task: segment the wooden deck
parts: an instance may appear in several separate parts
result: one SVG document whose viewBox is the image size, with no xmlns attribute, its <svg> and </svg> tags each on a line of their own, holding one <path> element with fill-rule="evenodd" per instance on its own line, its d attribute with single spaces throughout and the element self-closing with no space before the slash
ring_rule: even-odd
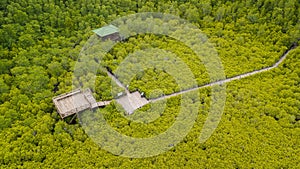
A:
<svg viewBox="0 0 300 169">
<path fill-rule="evenodd" d="M 132 114 L 134 111 L 135 110 L 149 103 L 149 102 L 146 98 L 142 97 L 140 93 L 139 92 L 136 92 L 132 93 L 128 93 L 124 96 L 120 97 L 121 98 L 116 99 L 117 103 L 119 103 L 124 109 L 127 113 L 128 114 Z"/>
<path fill-rule="evenodd" d="M 122 97 L 116 99 L 117 103 L 119 103 L 124 109 L 127 113 L 128 114 L 132 114 L 134 111 L 135 110 L 149 103 L 149 102 L 146 98 L 142 97 L 140 93 L 138 91 L 131 93 L 129 91 L 117 78 L 115 75 L 108 71 L 107 72 L 108 76 L 120 87 L 124 89 L 126 94 L 124 96 L 120 96 Z"/>
<path fill-rule="evenodd" d="M 79 89 L 78 89 L 71 92 L 60 95 L 52 99 L 58 112 L 62 119 L 69 116 L 88 109 L 93 109 L 97 107 L 102 107 L 109 104 L 110 102 L 111 101 L 96 102 L 95 98 L 94 98 L 90 89 L 83 91 Z"/>
</svg>

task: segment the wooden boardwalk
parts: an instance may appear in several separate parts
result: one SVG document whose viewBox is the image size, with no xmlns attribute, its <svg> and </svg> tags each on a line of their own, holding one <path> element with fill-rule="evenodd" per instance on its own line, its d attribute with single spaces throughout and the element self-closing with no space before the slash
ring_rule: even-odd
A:
<svg viewBox="0 0 300 169">
<path fill-rule="evenodd" d="M 116 76 L 111 73 L 112 72 L 107 71 L 108 76 L 114 81 L 117 85 L 125 90 L 126 94 L 129 94 L 130 93 L 128 89 L 118 80 Z"/>
<path fill-rule="evenodd" d="M 167 99 L 173 97 L 189 92 L 216 85 L 221 85 L 232 81 L 237 80 L 260 73 L 268 71 L 278 67 L 286 58 L 290 52 L 292 50 L 298 46 L 296 44 L 284 53 L 278 61 L 273 65 L 272 66 L 246 73 L 230 78 L 214 82 L 212 82 L 208 84 L 185 90 L 175 93 L 169 95 L 165 95 L 161 97 L 153 99 L 148 100 L 140 96 L 142 95 L 138 92 L 131 94 L 127 89 L 112 73 L 108 72 L 107 73 L 117 85 L 123 88 L 126 92 L 126 96 L 122 96 L 121 98 L 117 99 L 117 102 L 122 105 L 122 106 L 128 114 L 132 114 L 135 110 L 149 103 L 154 102 L 161 100 Z"/>
<path fill-rule="evenodd" d="M 243 74 L 230 78 L 214 82 L 201 86 L 189 89 L 168 95 L 167 95 L 154 99 L 147 100 L 146 98 L 142 97 L 139 92 L 130 93 L 128 89 L 111 73 L 107 71 L 108 76 L 111 77 L 114 82 L 119 86 L 125 90 L 126 94 L 116 99 L 116 102 L 120 104 L 128 114 L 132 114 L 135 110 L 149 103 L 154 102 L 183 94 L 189 92 L 216 85 L 221 85 L 225 83 L 240 79 L 245 78 L 249 76 L 268 71 L 278 67 L 286 58 L 290 51 L 297 46 L 293 46 L 293 47 L 286 51 L 280 59 L 273 65 L 269 67 L 264 68 L 260 70 L 257 70 Z M 95 98 L 94 98 L 90 89 L 83 91 L 77 88 L 77 90 L 57 96 L 52 99 L 62 119 L 71 115 L 76 114 L 87 109 L 94 109 L 98 107 L 102 107 L 107 105 L 111 103 L 111 101 L 106 101 L 96 102 Z"/>
<path fill-rule="evenodd" d="M 221 85 L 225 83 L 231 82 L 232 81 L 237 80 L 260 73 L 268 71 L 278 67 L 286 58 L 292 49 L 293 50 L 296 46 L 292 47 L 291 47 L 288 51 L 284 53 L 280 59 L 273 65 L 269 67 L 264 68 L 259 70 L 257 70 L 243 74 L 230 78 L 229 78 L 222 80 L 214 82 L 201 86 L 185 90 L 175 93 L 168 95 L 167 95 L 157 98 L 149 100 L 149 102 L 155 102 L 161 100 L 167 99 L 171 97 L 173 97 L 189 92 L 197 90 L 204 88 L 209 87 L 216 85 Z"/>
<path fill-rule="evenodd" d="M 112 102 L 110 101 L 99 101 L 101 102 L 97 102 L 93 104 L 92 104 L 91 108 L 94 109 L 99 107 L 103 107 L 110 104 Z"/>
</svg>

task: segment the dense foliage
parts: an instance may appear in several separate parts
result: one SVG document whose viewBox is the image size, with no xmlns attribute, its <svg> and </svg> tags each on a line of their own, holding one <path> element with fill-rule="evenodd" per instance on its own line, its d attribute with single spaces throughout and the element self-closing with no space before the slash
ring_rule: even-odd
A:
<svg viewBox="0 0 300 169">
<path fill-rule="evenodd" d="M 133 159 L 116 156 L 102 149 L 89 138 L 79 123 L 69 124 L 59 118 L 52 102 L 51 97 L 71 90 L 73 70 L 81 49 L 92 34 L 91 30 L 98 28 L 121 16 L 125 16 L 132 13 L 153 11 L 173 14 L 188 20 L 207 34 L 211 42 L 215 43 L 225 69 L 226 77 L 230 77 L 274 64 L 287 49 L 300 38 L 300 5 L 298 0 L 240 0 L 236 1 L 222 0 L 187 1 L 151 0 L 146 2 L 139 0 L 59 0 L 0 0 L 0 7 L 0 158 L 1 168 L 104 168 L 112 167 L 119 168 L 268 168 L 300 168 L 300 138 L 300 47 L 293 50 L 284 62 L 276 69 L 240 80 L 231 82 L 227 85 L 227 102 L 222 119 L 217 129 L 208 141 L 202 144 L 198 143 L 198 137 L 208 112 L 210 101 L 210 88 L 199 90 L 201 106 L 197 120 L 193 128 L 185 139 L 170 151 L 154 157 L 139 159 Z M 169 50 L 179 55 L 190 67 L 200 85 L 207 82 L 207 75 L 203 72 L 196 74 L 197 67 L 202 70 L 203 65 L 187 58 L 194 55 L 175 40 L 149 35 L 130 37 L 126 42 L 116 46 L 106 58 L 107 65 L 115 69 L 110 63 L 114 58 L 121 59 L 128 54 L 144 47 L 156 47 Z M 147 124 L 131 123 L 118 112 L 115 104 L 105 107 L 102 112 L 111 126 L 121 133 L 136 137 L 149 137 L 164 131 L 174 122 L 180 102 L 179 96 L 167 100 L 168 107 L 158 120 Z M 165 72 L 148 69 L 130 84 L 130 90 L 141 89 L 149 97 L 152 90 L 161 89 L 167 94 L 179 89 Z M 110 92 L 111 82 L 105 73 L 98 72 L 95 91 L 97 100 L 112 99 Z"/>
</svg>

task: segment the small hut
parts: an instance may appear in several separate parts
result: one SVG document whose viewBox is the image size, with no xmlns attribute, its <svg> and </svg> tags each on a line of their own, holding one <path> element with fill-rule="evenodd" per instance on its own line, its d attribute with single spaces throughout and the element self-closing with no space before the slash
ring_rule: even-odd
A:
<svg viewBox="0 0 300 169">
<path fill-rule="evenodd" d="M 109 39 L 113 41 L 120 41 L 121 39 L 119 32 L 119 30 L 116 26 L 112 25 L 107 25 L 109 26 L 105 26 L 98 29 L 93 30 L 93 32 L 97 34 L 99 38 L 104 41 Z"/>
</svg>

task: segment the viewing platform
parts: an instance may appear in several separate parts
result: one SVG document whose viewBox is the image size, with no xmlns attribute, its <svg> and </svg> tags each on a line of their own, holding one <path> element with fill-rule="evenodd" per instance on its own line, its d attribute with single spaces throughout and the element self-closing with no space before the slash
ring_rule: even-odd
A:
<svg viewBox="0 0 300 169">
<path fill-rule="evenodd" d="M 58 112 L 62 119 L 88 109 L 94 109 L 98 107 L 102 107 L 106 105 L 110 104 L 110 101 L 96 102 L 95 98 L 94 98 L 90 89 L 85 89 L 87 90 L 83 91 L 80 89 L 76 89 L 76 90 L 57 96 L 52 99 L 55 106 Z"/>
</svg>

